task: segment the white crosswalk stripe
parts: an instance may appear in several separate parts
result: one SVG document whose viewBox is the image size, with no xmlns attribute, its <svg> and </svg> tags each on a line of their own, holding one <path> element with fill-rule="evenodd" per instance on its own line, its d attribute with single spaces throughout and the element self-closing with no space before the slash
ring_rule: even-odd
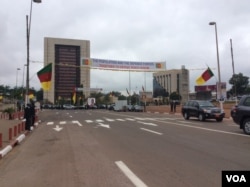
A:
<svg viewBox="0 0 250 187">
<path fill-rule="evenodd" d="M 146 118 L 134 118 L 137 120 L 149 120 Z"/>
<path fill-rule="evenodd" d="M 116 121 L 113 119 L 105 118 L 105 120 L 111 122 Z"/>
<path fill-rule="evenodd" d="M 84 120 L 88 123 L 93 123 L 93 120 Z"/>
<path fill-rule="evenodd" d="M 55 123 L 53 122 L 48 122 L 47 125 L 53 125 Z"/>
<path fill-rule="evenodd" d="M 115 119 L 118 121 L 126 121 L 123 119 Z"/>
<path fill-rule="evenodd" d="M 135 119 L 129 118 L 125 118 L 126 120 L 131 121 L 135 121 Z"/>
<path fill-rule="evenodd" d="M 85 120 L 86 123 L 98 123 L 113 122 L 118 121 L 122 122 L 129 121 L 151 121 L 155 119 L 161 120 L 165 120 L 167 118 L 123 118 L 125 119 L 119 118 L 113 119 L 109 118 L 106 118 L 102 119 L 97 119 L 89 120 Z"/>
</svg>

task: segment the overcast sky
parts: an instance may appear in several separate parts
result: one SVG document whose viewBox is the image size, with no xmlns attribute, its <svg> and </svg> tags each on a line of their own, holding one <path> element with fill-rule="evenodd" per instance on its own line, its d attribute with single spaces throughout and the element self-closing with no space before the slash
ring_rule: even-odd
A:
<svg viewBox="0 0 250 187">
<path fill-rule="evenodd" d="M 30 87 L 40 88 L 40 83 L 35 73 L 43 67 L 44 37 L 48 37 L 89 40 L 91 47 L 91 58 L 97 58 L 117 60 L 142 61 L 166 61 L 166 69 L 180 69 L 183 64 L 190 72 L 190 90 L 194 90 L 195 80 L 206 68 L 208 64 L 216 76 L 206 83 L 214 85 L 218 77 L 216 52 L 215 27 L 208 24 L 214 20 L 217 24 L 220 66 L 221 70 L 221 81 L 226 83 L 233 74 L 230 42 L 232 38 L 235 72 L 250 77 L 250 0 L 145 0 L 42 0 L 41 4 L 33 3 L 30 43 L 30 59 L 41 63 L 30 63 Z M 17 78 L 17 86 L 22 86 L 24 64 L 26 64 L 26 17 L 29 13 L 31 0 L 1 0 L 0 7 L 0 79 L 0 85 L 9 85 L 15 87 Z M 91 87 L 102 88 L 106 91 L 122 91 L 129 87 L 129 72 L 95 70 L 91 70 Z M 152 90 L 152 73 L 130 72 L 131 90 L 139 91 L 146 82 L 146 90 Z M 17 72 L 17 68 L 22 69 Z"/>
</svg>

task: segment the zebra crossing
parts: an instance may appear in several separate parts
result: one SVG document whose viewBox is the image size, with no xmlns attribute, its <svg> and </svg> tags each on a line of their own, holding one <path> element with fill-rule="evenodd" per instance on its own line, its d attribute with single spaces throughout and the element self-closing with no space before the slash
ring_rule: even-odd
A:
<svg viewBox="0 0 250 187">
<path fill-rule="evenodd" d="M 60 125 L 75 124 L 81 127 L 84 123 L 87 124 L 93 124 L 98 123 L 96 124 L 105 123 L 103 124 L 107 123 L 109 124 L 113 122 L 136 122 L 149 125 L 152 125 L 151 121 L 152 122 L 156 120 L 164 120 L 168 119 L 169 121 L 169 118 L 137 118 L 139 117 L 131 118 L 114 118 L 102 117 L 104 118 L 96 119 L 86 119 L 80 122 L 78 121 L 60 121 L 55 123 L 53 122 L 47 122 L 47 126 Z M 177 120 L 173 118 L 172 118 L 171 120 Z M 83 124 L 80 123 L 82 122 Z"/>
<path fill-rule="evenodd" d="M 123 118 L 125 119 L 119 118 L 112 119 L 110 118 L 104 118 L 102 119 L 97 119 L 89 120 L 85 120 L 86 123 L 98 123 L 109 122 L 113 122 L 117 121 L 121 122 L 130 121 L 135 121 L 139 119 L 133 118 Z M 144 120 L 146 120 L 145 117 Z"/>
<path fill-rule="evenodd" d="M 132 118 L 112 118 L 114 119 L 104 117 L 103 119 L 94 119 L 90 120 L 90 119 L 83 120 L 87 123 L 97 123 L 110 122 L 114 122 L 116 121 L 121 122 L 125 122 L 140 121 L 145 121 L 160 120 L 178 120 L 180 119 L 172 118 L 136 118 L 138 117 Z"/>
</svg>

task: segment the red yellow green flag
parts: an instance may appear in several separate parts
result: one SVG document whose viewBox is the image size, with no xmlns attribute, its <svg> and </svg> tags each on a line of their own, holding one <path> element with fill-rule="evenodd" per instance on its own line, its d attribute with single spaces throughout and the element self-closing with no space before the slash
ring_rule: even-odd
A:
<svg viewBox="0 0 250 187">
<path fill-rule="evenodd" d="M 210 78 L 214 76 L 214 75 L 210 68 L 208 67 L 206 71 L 204 72 L 203 73 L 201 76 L 196 79 L 196 83 L 197 85 L 201 85 L 208 81 Z"/>
<path fill-rule="evenodd" d="M 43 90 L 46 91 L 50 90 L 51 84 L 52 68 L 52 63 L 49 64 L 39 71 L 38 70 L 37 75 L 41 83 Z"/>
<path fill-rule="evenodd" d="M 77 103 L 76 102 L 76 88 L 74 88 L 73 91 L 73 97 L 72 95 L 73 104 Z"/>
</svg>

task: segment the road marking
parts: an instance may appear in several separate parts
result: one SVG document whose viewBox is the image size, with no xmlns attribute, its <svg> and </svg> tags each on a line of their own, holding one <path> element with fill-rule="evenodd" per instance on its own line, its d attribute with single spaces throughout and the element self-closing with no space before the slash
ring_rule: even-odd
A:
<svg viewBox="0 0 250 187">
<path fill-rule="evenodd" d="M 82 124 L 78 121 L 72 121 L 72 123 L 79 125 L 77 126 L 82 126 Z"/>
<path fill-rule="evenodd" d="M 154 131 L 144 128 L 139 128 L 142 130 L 150 132 L 155 134 L 162 135 L 163 133 L 158 132 Z"/>
<path fill-rule="evenodd" d="M 210 131 L 213 132 L 228 134 L 235 135 L 239 136 L 250 137 L 249 135 L 242 134 L 230 132 L 219 130 L 211 129 L 202 127 L 192 126 L 194 125 L 180 124 L 172 122 L 168 122 L 164 121 L 154 120 L 156 121 L 164 123 L 173 125 L 182 126 L 186 127 L 199 129 L 204 130 Z"/>
<path fill-rule="evenodd" d="M 126 121 L 123 119 L 115 119 L 118 121 Z"/>
<path fill-rule="evenodd" d="M 152 123 L 147 123 L 139 121 L 137 122 L 145 125 L 156 126 L 158 126 L 156 124 Z"/>
<path fill-rule="evenodd" d="M 137 120 L 146 120 L 148 119 L 142 118 L 134 118 Z"/>
<path fill-rule="evenodd" d="M 48 122 L 47 125 L 53 125 L 55 123 L 53 122 Z"/>
<path fill-rule="evenodd" d="M 105 122 L 103 120 L 99 119 L 97 119 L 96 122 Z"/>
<path fill-rule="evenodd" d="M 56 125 L 56 128 L 52 128 L 58 132 L 62 130 L 64 128 L 60 127 L 58 126 L 60 125 Z"/>
<path fill-rule="evenodd" d="M 109 128 L 111 127 L 107 124 L 105 124 L 99 123 L 99 126 L 107 128 Z"/>
<path fill-rule="evenodd" d="M 135 121 L 135 119 L 127 118 L 124 119 L 131 121 Z"/>
<path fill-rule="evenodd" d="M 116 121 L 113 119 L 105 118 L 105 120 L 111 122 Z"/>
<path fill-rule="evenodd" d="M 91 120 L 84 120 L 88 123 L 93 123 L 93 121 Z"/>
<path fill-rule="evenodd" d="M 147 187 L 147 185 L 136 176 L 122 161 L 116 161 L 115 163 L 119 168 L 130 180 L 136 187 Z"/>
<path fill-rule="evenodd" d="M 60 121 L 59 124 L 61 125 L 66 124 L 66 121 Z"/>
</svg>

